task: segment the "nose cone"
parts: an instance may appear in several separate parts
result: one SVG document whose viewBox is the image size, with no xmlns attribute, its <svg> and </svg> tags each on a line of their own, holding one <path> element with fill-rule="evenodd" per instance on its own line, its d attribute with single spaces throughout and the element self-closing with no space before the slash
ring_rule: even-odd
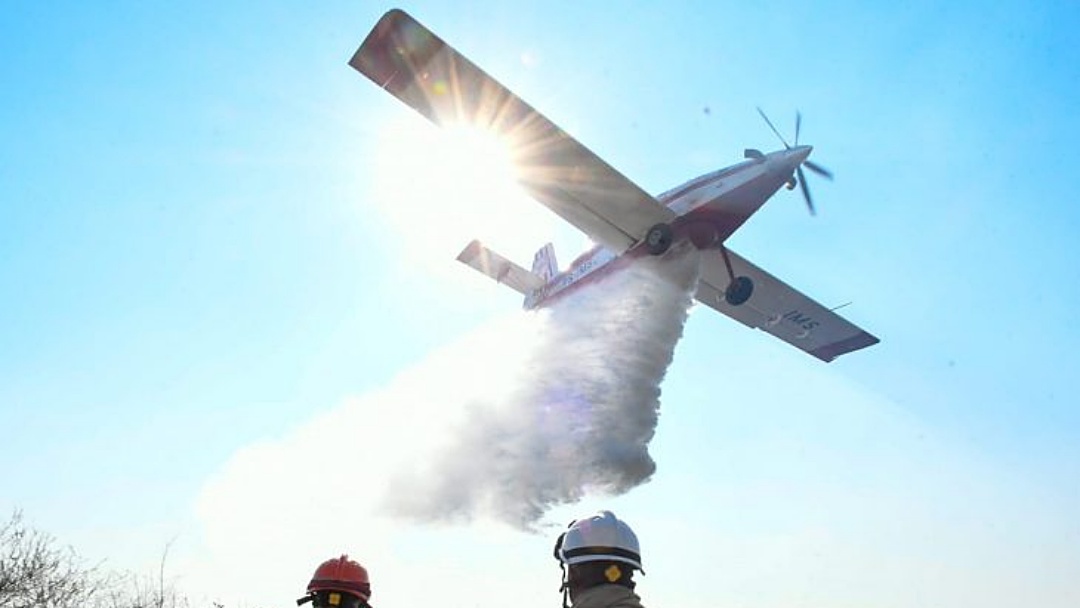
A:
<svg viewBox="0 0 1080 608">
<path fill-rule="evenodd" d="M 808 157 L 813 149 L 812 146 L 806 145 L 802 145 L 791 148 L 788 152 L 788 156 L 794 168 L 802 164 Z"/>
</svg>

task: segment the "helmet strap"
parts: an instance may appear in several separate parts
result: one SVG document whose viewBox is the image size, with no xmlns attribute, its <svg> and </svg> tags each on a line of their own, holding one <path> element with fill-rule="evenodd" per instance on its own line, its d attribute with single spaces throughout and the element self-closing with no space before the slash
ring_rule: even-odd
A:
<svg viewBox="0 0 1080 608">
<path fill-rule="evenodd" d="M 562 608 L 570 608 L 569 592 L 570 586 L 568 579 L 568 575 L 566 565 L 560 562 L 560 568 L 562 572 L 562 582 L 559 590 L 562 594 Z"/>
<path fill-rule="evenodd" d="M 296 600 L 297 607 L 311 602 L 314 608 L 372 608 L 370 604 L 361 597 L 351 592 L 334 592 L 341 595 L 341 599 L 346 601 L 333 605 L 325 601 L 327 597 L 320 597 L 320 592 L 312 591 L 305 596 Z"/>
</svg>

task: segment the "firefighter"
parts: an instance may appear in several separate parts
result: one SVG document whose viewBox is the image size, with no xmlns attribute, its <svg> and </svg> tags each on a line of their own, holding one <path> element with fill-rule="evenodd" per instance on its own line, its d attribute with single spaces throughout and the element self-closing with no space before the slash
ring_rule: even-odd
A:
<svg viewBox="0 0 1080 608">
<path fill-rule="evenodd" d="M 349 559 L 346 554 L 339 557 L 330 559 L 319 565 L 307 587 L 307 594 L 296 602 L 298 606 L 310 602 L 317 608 L 371 608 L 368 602 L 371 594 L 370 583 L 367 570 L 357 562 Z"/>
<path fill-rule="evenodd" d="M 639 596 L 634 591 L 633 575 L 635 570 L 643 571 L 638 540 L 631 528 L 606 509 L 586 519 L 575 520 L 556 542 L 553 553 L 563 571 L 562 591 L 564 608 L 642 608 Z"/>
</svg>

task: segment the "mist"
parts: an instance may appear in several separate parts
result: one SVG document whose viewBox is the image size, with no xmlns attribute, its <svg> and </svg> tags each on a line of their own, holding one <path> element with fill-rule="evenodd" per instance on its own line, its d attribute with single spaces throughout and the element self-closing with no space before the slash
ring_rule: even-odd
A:
<svg viewBox="0 0 1080 608">
<path fill-rule="evenodd" d="M 410 589 L 410 582 L 393 578 L 411 570 L 417 555 L 400 553 L 419 530 L 427 537 L 485 530 L 496 536 L 489 551 L 503 546 L 499 529 L 542 533 L 548 509 L 587 497 L 620 494 L 648 481 L 658 466 L 648 452 L 659 418 L 661 384 L 683 329 L 697 276 L 696 250 L 673 250 L 659 259 L 642 259 L 601 281 L 582 288 L 539 314 L 512 311 L 428 355 L 378 388 L 317 412 L 308 422 L 281 435 L 241 448 L 202 488 L 196 507 L 206 556 L 188 570 L 209 596 L 223 598 L 241 588 L 267 599 L 298 592 L 295 581 L 267 577 L 266 565 L 250 555 L 275 555 L 275 572 L 300 572 L 323 559 L 327 547 L 361 547 L 366 555 L 379 555 L 380 577 L 391 588 Z M 510 553 L 500 558 L 528 563 L 528 554 Z M 455 574 L 442 562 L 449 586 Z M 469 525 L 420 526 L 416 523 Z"/>
<path fill-rule="evenodd" d="M 505 334 L 504 339 L 526 346 L 524 354 L 509 371 L 513 378 L 499 394 L 466 398 L 458 423 L 446 429 L 447 436 L 428 458 L 408 461 L 403 468 L 392 473 L 384 506 L 386 512 L 411 519 L 435 521 L 467 520 L 488 515 L 520 528 L 529 529 L 554 505 L 576 502 L 589 493 L 617 495 L 647 481 L 657 468 L 647 448 L 656 430 L 660 406 L 661 384 L 686 320 L 697 276 L 697 252 L 690 247 L 673 250 L 662 258 L 643 258 L 589 286 L 582 287 L 527 319 L 516 331 Z M 484 366 L 500 352 L 486 352 L 468 358 L 473 365 Z"/>
</svg>

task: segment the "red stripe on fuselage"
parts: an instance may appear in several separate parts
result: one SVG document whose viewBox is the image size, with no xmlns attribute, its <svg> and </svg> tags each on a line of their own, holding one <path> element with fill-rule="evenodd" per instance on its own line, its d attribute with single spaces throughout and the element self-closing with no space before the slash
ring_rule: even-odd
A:
<svg viewBox="0 0 1080 608">
<path fill-rule="evenodd" d="M 693 203 L 685 201 L 702 190 L 719 185 L 724 179 L 733 177 L 740 171 L 758 165 L 760 161 L 747 161 L 694 179 L 680 187 L 660 195 L 657 200 L 681 214 L 671 224 L 675 237 L 671 247 L 675 248 L 688 241 L 698 248 L 717 248 L 729 237 L 783 185 L 787 178 L 780 173 L 767 170 L 706 202 L 699 203 L 687 212 L 679 208 Z M 613 272 L 623 268 L 636 258 L 649 254 L 644 246 L 637 244 L 621 255 L 615 255 L 597 246 L 578 257 L 565 272 L 560 273 L 539 290 L 539 295 L 530 295 L 526 300 L 526 309 L 545 307 L 581 285 L 596 283 Z M 571 279 L 582 267 L 605 253 L 612 256 L 610 260 L 587 271 L 580 277 Z M 711 231 L 710 238 L 703 239 L 700 234 L 703 229 Z M 563 285 L 558 285 L 563 280 L 571 281 Z"/>
<path fill-rule="evenodd" d="M 534 309 L 548 306 L 565 295 L 577 290 L 581 285 L 594 284 L 613 273 L 623 269 L 636 259 L 648 254 L 643 247 L 635 247 L 620 255 L 614 255 L 606 262 L 598 265 L 586 273 L 563 286 L 552 288 L 561 280 L 572 275 L 585 263 L 604 252 L 602 246 L 598 246 L 579 257 L 569 269 L 553 277 L 540 291 L 550 293 L 542 293 L 531 306 L 526 305 L 526 309 Z M 671 248 L 680 247 L 680 239 L 672 243 Z"/>
</svg>

